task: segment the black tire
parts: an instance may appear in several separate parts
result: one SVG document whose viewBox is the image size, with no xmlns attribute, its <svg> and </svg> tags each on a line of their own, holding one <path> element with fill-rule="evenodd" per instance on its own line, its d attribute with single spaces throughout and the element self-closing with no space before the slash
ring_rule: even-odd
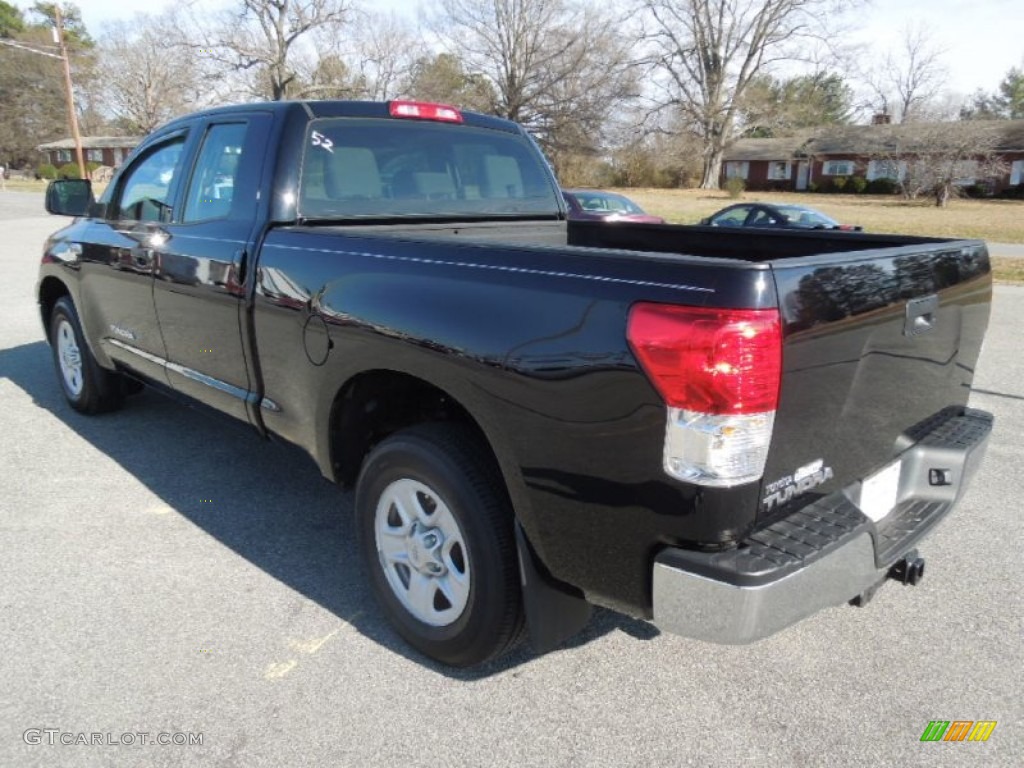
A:
<svg viewBox="0 0 1024 768">
<path fill-rule="evenodd" d="M 401 431 L 382 441 L 366 458 L 358 480 L 355 505 L 357 538 L 375 598 L 390 622 L 407 642 L 423 654 L 448 665 L 467 668 L 503 654 L 519 641 L 523 624 L 522 601 L 511 508 L 498 473 L 471 432 L 457 425 L 428 424 Z M 429 623 L 410 608 L 411 580 L 434 585 L 433 600 L 424 612 L 441 623 Z M 380 534 L 381 541 L 404 542 L 389 548 L 406 546 L 409 554 L 404 566 L 409 585 L 403 585 L 402 562 L 390 562 L 378 542 L 378 524 L 391 531 L 408 530 L 410 534 Z M 427 488 L 412 495 L 419 522 L 408 527 L 392 500 L 401 489 Z M 437 545 L 433 554 L 409 542 L 417 525 L 429 544 L 431 532 L 441 532 L 442 544 Z M 461 584 L 455 596 L 465 601 L 464 607 L 450 603 L 444 585 Z M 426 566 L 446 567 L 445 576 L 432 576 Z M 458 530 L 453 534 L 448 517 L 453 518 Z M 421 562 L 437 555 L 437 562 Z M 447 556 L 436 554 L 448 547 Z"/>
<path fill-rule="evenodd" d="M 65 296 L 57 300 L 52 311 L 50 321 L 50 342 L 58 381 L 66 399 L 74 410 L 87 414 L 95 414 L 117 409 L 123 403 L 123 390 L 120 376 L 99 366 L 86 343 L 77 312 L 70 298 Z"/>
</svg>

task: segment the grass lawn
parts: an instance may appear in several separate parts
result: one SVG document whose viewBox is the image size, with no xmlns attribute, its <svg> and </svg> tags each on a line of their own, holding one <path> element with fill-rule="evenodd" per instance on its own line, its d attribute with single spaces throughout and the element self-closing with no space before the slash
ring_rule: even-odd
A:
<svg viewBox="0 0 1024 768">
<path fill-rule="evenodd" d="M 992 261 L 993 269 L 993 275 L 996 280 L 1003 282 L 1024 285 L 1024 258 L 993 257 Z"/>
<path fill-rule="evenodd" d="M 32 192 L 45 192 L 47 181 L 41 180 L 7 179 L 5 183 L 6 189 L 15 191 Z"/>
<path fill-rule="evenodd" d="M 45 193 L 48 181 L 44 180 L 8 179 L 6 182 L 6 189 L 9 190 L 23 192 L 37 192 L 41 194 Z M 107 182 L 93 182 L 92 188 L 96 197 L 100 196 L 107 186 Z"/>
</svg>

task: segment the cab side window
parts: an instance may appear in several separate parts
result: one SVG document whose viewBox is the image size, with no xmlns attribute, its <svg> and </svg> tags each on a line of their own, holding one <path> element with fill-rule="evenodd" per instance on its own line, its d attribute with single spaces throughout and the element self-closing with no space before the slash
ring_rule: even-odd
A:
<svg viewBox="0 0 1024 768">
<path fill-rule="evenodd" d="M 759 226 L 761 227 L 774 225 L 778 223 L 776 219 L 767 210 L 761 209 L 755 209 L 752 213 L 747 223 L 747 226 Z"/>
<path fill-rule="evenodd" d="M 246 131 L 246 123 L 216 124 L 210 127 L 204 139 L 187 192 L 183 222 L 197 222 L 225 218 L 230 214 L 242 160 Z"/>
<path fill-rule="evenodd" d="M 184 137 L 177 137 L 149 153 L 129 169 L 122 183 L 119 199 L 115 207 L 117 219 L 152 222 L 169 222 L 173 216 L 172 199 L 175 179 L 180 173 Z"/>
</svg>

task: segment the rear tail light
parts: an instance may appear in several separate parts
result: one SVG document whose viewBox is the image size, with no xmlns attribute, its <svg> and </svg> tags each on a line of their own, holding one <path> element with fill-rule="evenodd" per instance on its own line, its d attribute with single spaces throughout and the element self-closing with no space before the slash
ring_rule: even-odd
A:
<svg viewBox="0 0 1024 768">
<path fill-rule="evenodd" d="M 462 123 L 463 117 L 460 111 L 454 107 L 442 104 L 411 101 L 392 101 L 389 105 L 389 114 L 393 117 L 432 120 L 445 122 Z"/>
<path fill-rule="evenodd" d="M 664 451 L 664 471 L 678 479 L 710 486 L 731 486 L 758 480 L 763 474 L 777 406 L 781 371 L 781 329 L 778 310 L 734 310 L 638 303 L 630 310 L 627 338 L 637 360 L 667 405 L 667 424 Z"/>
</svg>

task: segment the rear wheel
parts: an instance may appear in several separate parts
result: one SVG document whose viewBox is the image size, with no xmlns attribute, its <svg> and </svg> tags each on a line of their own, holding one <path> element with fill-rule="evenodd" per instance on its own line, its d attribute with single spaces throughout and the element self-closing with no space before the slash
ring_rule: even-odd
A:
<svg viewBox="0 0 1024 768">
<path fill-rule="evenodd" d="M 116 409 L 121 405 L 123 398 L 120 376 L 99 366 L 85 342 L 76 310 L 69 297 L 65 296 L 57 300 L 52 311 L 50 325 L 50 340 L 57 377 L 67 401 L 74 409 L 83 413 L 93 414 Z"/>
<path fill-rule="evenodd" d="M 468 666 L 481 663 L 509 649 L 517 641 L 522 624 L 521 598 L 511 510 L 506 495 L 473 435 L 457 425 L 435 424 L 406 429 L 382 441 L 365 460 L 356 488 L 356 521 L 360 547 L 378 603 L 402 637 L 422 653 L 449 665 Z"/>
</svg>

